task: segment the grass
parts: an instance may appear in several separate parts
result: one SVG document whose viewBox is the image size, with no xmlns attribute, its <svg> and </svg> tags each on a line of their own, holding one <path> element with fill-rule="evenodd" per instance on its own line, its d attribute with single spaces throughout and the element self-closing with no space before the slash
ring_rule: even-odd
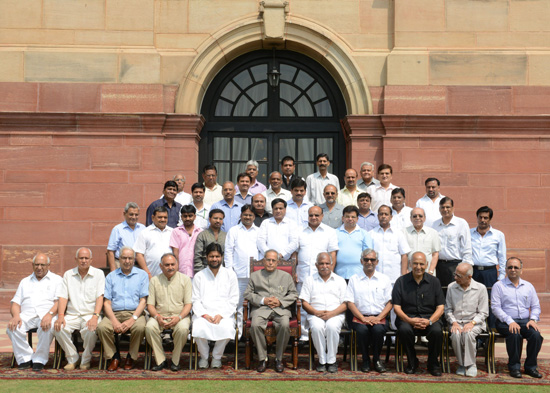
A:
<svg viewBox="0 0 550 393">
<path fill-rule="evenodd" d="M 462 383 L 458 384 L 430 383 L 420 383 L 412 385 L 408 383 L 376 382 L 337 382 L 285 381 L 225 381 L 189 380 L 182 379 L 181 381 L 167 380 L 128 381 L 96 380 L 81 381 L 71 380 L 66 381 L 52 380 L 4 380 L 0 382 L 1 392 L 29 392 L 53 392 L 68 391 L 72 393 L 83 392 L 112 392 L 117 393 L 138 390 L 145 392 L 181 390 L 202 392 L 241 392 L 245 391 L 248 393 L 269 391 L 271 393 L 299 391 L 318 392 L 359 392 L 364 393 L 366 388 L 377 393 L 389 392 L 394 393 L 410 393 L 411 388 L 417 391 L 428 391 L 432 393 L 440 393 L 459 392 L 463 393 L 483 391 L 483 393 L 528 392 L 548 392 L 548 386 L 509 385 L 499 384 L 480 384 Z"/>
</svg>

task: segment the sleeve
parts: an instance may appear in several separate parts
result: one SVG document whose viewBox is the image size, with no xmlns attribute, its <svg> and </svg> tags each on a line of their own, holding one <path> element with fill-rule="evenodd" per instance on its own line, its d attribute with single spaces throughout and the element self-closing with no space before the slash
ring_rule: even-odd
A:
<svg viewBox="0 0 550 393">
<path fill-rule="evenodd" d="M 15 294 L 11 301 L 13 303 L 17 303 L 15 304 L 21 305 L 23 296 L 23 285 L 26 278 L 24 278 L 19 284 Z"/>
<path fill-rule="evenodd" d="M 480 290 L 481 293 L 478 299 L 478 303 L 477 307 L 478 313 L 474 316 L 473 320 L 478 324 L 484 323 L 489 314 L 488 297 L 487 289 L 484 285 Z"/>
<path fill-rule="evenodd" d="M 202 232 L 198 234 L 195 244 L 194 255 L 194 272 L 195 274 L 199 272 L 204 268 L 203 257 L 204 249 L 205 245 L 205 241 L 204 239 L 206 232 Z"/>
<path fill-rule="evenodd" d="M 257 242 L 257 247 L 260 253 L 260 255 L 264 255 L 267 250 L 268 250 L 267 245 L 267 235 L 268 229 L 269 219 L 263 221 L 261 225 L 258 233 Z"/>
<path fill-rule="evenodd" d="M 156 276 L 152 278 L 149 283 L 149 292 L 147 300 L 147 304 L 150 305 L 156 306 L 156 300 L 155 283 L 158 279 Z"/>
<path fill-rule="evenodd" d="M 154 209 L 154 208 L 153 204 L 150 204 L 146 211 L 146 226 L 148 226 L 152 224 L 152 216 Z"/>
<path fill-rule="evenodd" d="M 329 227 L 330 229 L 328 237 L 328 244 L 327 248 L 328 252 L 337 251 L 339 250 L 338 239 L 337 234 L 335 230 Z M 334 263 L 336 262 L 335 260 Z"/>
<path fill-rule="evenodd" d="M 287 308 L 291 305 L 297 300 L 298 296 L 293 280 L 291 275 L 285 272 L 281 272 L 284 273 L 284 283 L 287 289 L 287 293 L 278 300 L 281 302 L 281 307 Z"/>
<path fill-rule="evenodd" d="M 463 262 L 466 262 L 473 265 L 472 253 L 471 238 L 471 234 L 468 225 L 464 221 L 464 226 L 463 224 L 459 240 L 460 241 L 460 245 L 462 252 L 462 258 Z"/>
<path fill-rule="evenodd" d="M 229 307 L 223 311 L 222 318 L 229 318 L 234 315 L 237 309 L 239 298 L 239 289 L 237 277 L 233 270 L 226 269 L 227 271 L 228 279 L 230 283 L 229 286 L 229 292 L 227 301 Z"/>
<path fill-rule="evenodd" d="M 398 243 L 398 247 L 400 255 L 408 254 L 411 250 L 406 238 L 402 231 L 397 231 Z"/>
<path fill-rule="evenodd" d="M 393 305 L 402 305 L 402 279 L 400 279 L 404 276 L 400 276 L 396 281 L 393 288 L 392 293 L 392 298 L 391 300 Z"/>
<path fill-rule="evenodd" d="M 140 298 L 143 298 L 148 296 L 149 294 L 149 279 L 147 274 L 143 271 L 142 270 L 143 274 L 141 274 L 141 282 L 139 294 Z"/>
<path fill-rule="evenodd" d="M 237 238 L 236 233 L 239 227 L 232 227 L 227 233 L 225 241 L 224 259 L 226 268 L 233 270 L 234 260 L 234 250 Z"/>
<path fill-rule="evenodd" d="M 303 284 L 299 295 L 299 298 L 309 303 L 311 303 L 311 289 L 313 281 L 312 280 L 312 276 L 309 276 Z"/>
<path fill-rule="evenodd" d="M 113 296 L 112 291 L 112 286 L 113 286 L 112 282 L 113 276 L 113 272 L 112 272 L 107 275 L 107 276 L 105 280 L 104 297 L 108 300 L 112 300 Z M 96 297 L 96 298 L 101 295 L 99 295 L 98 296 L 96 292 Z"/>
<path fill-rule="evenodd" d="M 118 235 L 118 231 L 116 225 L 112 230 L 109 239 L 108 243 L 107 250 L 112 251 L 116 251 L 118 248 L 118 244 L 120 236 Z"/>
<path fill-rule="evenodd" d="M 339 299 L 340 303 L 342 303 L 346 302 L 347 286 L 347 285 L 344 279 L 343 279 L 339 282 L 341 283 L 339 287 Z"/>
<path fill-rule="evenodd" d="M 192 292 L 192 305 L 193 313 L 199 317 L 205 314 L 206 310 L 202 304 L 201 299 L 201 291 L 203 274 L 198 274 L 194 276 Z"/>
<path fill-rule="evenodd" d="M 297 225 L 291 224 L 291 226 L 289 230 L 289 236 L 287 248 L 286 246 L 282 254 L 284 259 L 287 260 L 291 257 L 291 254 L 297 250 L 299 245 L 298 243 L 299 241 L 299 235 L 301 231 Z"/>
<path fill-rule="evenodd" d="M 502 322 L 506 323 L 509 325 L 514 322 L 513 318 L 508 315 L 503 311 L 502 306 L 502 300 L 503 292 L 502 285 L 498 285 L 502 282 L 498 281 L 492 288 L 491 295 L 491 309 L 496 318 Z"/>
<path fill-rule="evenodd" d="M 352 276 L 350 279 L 346 288 L 345 296 L 344 297 L 344 301 L 349 302 L 355 303 L 355 276 Z"/>
<path fill-rule="evenodd" d="M 183 279 L 184 283 L 184 300 L 183 298 L 184 305 L 193 303 L 192 302 L 192 282 L 190 278 L 188 276 L 184 275 Z"/>
<path fill-rule="evenodd" d="M 451 286 L 449 286 L 447 291 L 445 307 L 445 311 L 444 311 L 446 319 L 449 325 L 452 325 L 455 321 L 456 323 L 456 319 L 454 315 L 454 302 L 452 298 L 453 291 Z"/>
<path fill-rule="evenodd" d="M 439 252 L 441 249 L 441 243 L 440 238 L 438 233 L 434 230 L 435 233 L 433 234 L 432 239 L 432 246 L 433 252 Z"/>
<path fill-rule="evenodd" d="M 181 245 L 179 236 L 179 232 L 176 227 L 171 233 L 170 239 L 169 242 L 169 246 L 174 248 L 181 249 Z"/>
<path fill-rule="evenodd" d="M 433 285 L 435 292 L 435 306 L 445 305 L 445 298 L 442 289 L 439 279 L 432 277 L 434 279 L 434 283 Z"/>
<path fill-rule="evenodd" d="M 497 255 L 499 268 L 498 273 L 498 280 L 500 280 L 504 279 L 505 275 L 506 266 L 507 250 L 506 244 L 505 237 L 504 233 L 501 233 L 500 240 L 498 246 Z"/>
<path fill-rule="evenodd" d="M 137 253 L 145 254 L 146 248 L 145 230 L 142 230 L 139 234 L 133 247 L 134 251 Z"/>
<path fill-rule="evenodd" d="M 57 292 L 56 294 L 57 298 L 61 298 L 68 299 L 69 297 L 68 285 L 68 281 L 71 270 L 70 270 L 66 272 L 65 273 L 63 277 L 62 284 L 57 287 Z"/>
<path fill-rule="evenodd" d="M 541 310 L 539 299 L 536 292 L 534 287 L 530 284 L 530 316 L 529 318 L 533 320 L 538 321 L 540 320 L 540 316 Z"/>
<path fill-rule="evenodd" d="M 370 234 L 364 230 L 362 228 L 361 230 L 363 233 L 363 242 L 362 249 L 364 250 L 367 248 L 374 249 L 374 243 L 372 238 Z"/>
<path fill-rule="evenodd" d="M 104 295 L 105 289 L 105 277 L 102 271 L 98 269 L 99 277 L 97 285 L 96 295 L 96 299 Z"/>
<path fill-rule="evenodd" d="M 386 283 L 386 285 L 384 289 L 384 299 L 385 303 L 390 302 L 391 302 L 392 298 L 392 288 L 391 281 L 388 279 Z"/>
<path fill-rule="evenodd" d="M 244 293 L 244 298 L 248 300 L 252 305 L 256 307 L 261 307 L 262 303 L 263 296 L 260 295 L 255 292 L 256 291 L 255 286 L 255 277 L 256 273 L 253 273 L 248 283 L 248 285 Z"/>
</svg>

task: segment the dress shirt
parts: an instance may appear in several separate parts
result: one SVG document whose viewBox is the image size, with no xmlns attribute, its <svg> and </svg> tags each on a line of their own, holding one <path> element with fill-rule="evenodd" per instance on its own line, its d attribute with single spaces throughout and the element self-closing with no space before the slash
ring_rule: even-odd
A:
<svg viewBox="0 0 550 393">
<path fill-rule="evenodd" d="M 416 207 L 422 208 L 425 213 L 426 220 L 424 224 L 426 226 L 432 227 L 435 221 L 442 218 L 439 209 L 440 204 L 440 200 L 446 196 L 440 194 L 433 202 L 426 194 L 416 202 Z"/>
<path fill-rule="evenodd" d="M 223 200 L 222 187 L 222 186 L 216 183 L 214 187 L 211 189 L 205 186 L 205 193 L 204 197 L 203 202 L 204 203 L 210 206 L 217 202 L 221 200 Z"/>
<path fill-rule="evenodd" d="M 179 249 L 179 271 L 189 277 L 194 277 L 194 264 L 195 244 L 198 236 L 204 229 L 195 226 L 190 237 L 184 226 L 173 229 L 168 246 Z"/>
<path fill-rule="evenodd" d="M 249 191 L 244 199 L 241 194 L 242 193 L 237 192 L 234 197 L 236 202 L 240 203 L 241 205 L 250 204 L 251 204 L 253 195 L 252 195 Z"/>
<path fill-rule="evenodd" d="M 153 222 L 152 219 L 152 215 L 155 209 L 160 206 L 164 206 L 168 212 L 168 221 L 167 225 L 172 228 L 176 228 L 180 219 L 182 205 L 175 201 L 172 203 L 172 207 L 170 207 L 164 198 L 162 198 L 151 203 L 147 209 L 146 214 L 146 226 L 150 226 Z"/>
<path fill-rule="evenodd" d="M 195 273 L 207 267 L 205 250 L 208 245 L 215 242 L 221 245 L 223 251 L 225 248 L 226 232 L 222 231 L 219 232 L 217 239 L 213 231 L 209 228 L 204 230 L 198 235 L 195 243 L 194 270 Z"/>
<path fill-rule="evenodd" d="M 241 222 L 238 225 L 230 229 L 226 237 L 224 259 L 226 268 L 231 269 L 235 272 L 238 278 L 249 278 L 250 274 L 250 258 L 258 259 L 257 237 L 260 230 L 257 226 L 253 225 L 248 230 Z"/>
<path fill-rule="evenodd" d="M 305 180 L 301 177 L 296 175 L 297 174 L 292 174 L 288 180 L 287 182 L 287 177 L 283 174 L 281 172 L 282 176 L 282 188 L 288 191 L 292 190 L 291 189 L 290 184 L 291 186 L 292 181 L 296 179 L 300 179 Z"/>
<path fill-rule="evenodd" d="M 371 195 L 371 210 L 378 212 L 378 208 L 383 205 L 389 206 L 391 209 L 391 192 L 398 187 L 390 183 L 386 190 L 382 185 L 372 185 L 367 188 L 367 192 Z"/>
<path fill-rule="evenodd" d="M 287 202 L 286 217 L 291 220 L 295 222 L 300 228 L 305 228 L 308 224 L 308 212 L 309 208 L 314 206 L 311 203 L 304 201 L 302 203 L 299 207 L 292 199 Z"/>
<path fill-rule="evenodd" d="M 432 228 L 424 226 L 418 232 L 412 225 L 402 230 L 404 233 L 411 250 L 409 254 L 409 259 L 411 259 L 413 253 L 419 251 L 424 253 L 429 266 L 430 261 L 434 252 L 439 252 L 441 247 L 439 235 L 437 231 Z"/>
<path fill-rule="evenodd" d="M 360 313 L 364 315 L 375 316 L 380 314 L 383 310 L 388 302 L 391 301 L 392 287 L 389 277 L 382 273 L 375 271 L 371 279 L 362 271 L 350 277 L 346 294 L 345 301 L 354 303 Z"/>
<path fill-rule="evenodd" d="M 149 286 L 149 295 L 147 300 L 147 304 L 153 305 L 159 314 L 165 316 L 174 316 L 180 314 L 183 309 L 184 305 L 192 303 L 192 284 L 190 278 L 184 274 L 177 272 L 170 280 L 163 274 L 155 276 L 151 279 Z"/>
<path fill-rule="evenodd" d="M 375 228 L 379 225 L 379 221 L 377 217 L 377 214 L 371 210 L 369 210 L 369 213 L 365 216 L 364 216 L 360 213 L 358 217 L 358 221 L 357 225 L 363 229 L 368 232 L 369 231 Z"/>
<path fill-rule="evenodd" d="M 227 232 L 231 228 L 238 224 L 239 220 L 240 220 L 242 204 L 234 200 L 232 207 L 224 200 L 222 200 L 217 202 L 212 205 L 211 210 L 217 209 L 221 209 L 225 215 L 221 230 Z"/>
<path fill-rule="evenodd" d="M 265 185 L 261 183 L 256 179 L 254 184 L 251 185 L 249 189 L 249 194 L 250 192 L 253 196 L 257 194 L 265 192 L 267 188 L 266 187 Z M 237 189 L 238 191 L 238 187 L 236 187 Z"/>
<path fill-rule="evenodd" d="M 502 280 L 496 282 L 492 288 L 491 295 L 491 308 L 497 319 L 509 325 L 517 319 L 531 319 L 536 321 L 540 320 L 541 309 L 538 296 L 533 285 L 525 280 L 520 279 L 517 287 L 506 277 Z"/>
<path fill-rule="evenodd" d="M 120 249 L 126 246 L 132 248 L 139 234 L 145 227 L 142 223 L 136 223 L 134 230 L 130 227 L 126 221 L 125 221 L 115 226 L 113 229 L 112 229 L 108 243 L 107 250 L 114 251 L 115 253 L 115 258 L 119 259 L 120 253 Z"/>
<path fill-rule="evenodd" d="M 337 203 L 345 207 L 351 205 L 358 206 L 357 201 L 357 197 L 362 192 L 358 189 L 356 189 L 353 193 L 346 187 L 340 190 L 338 194 Z"/>
<path fill-rule="evenodd" d="M 340 189 L 340 185 L 338 177 L 330 173 L 327 173 L 326 177 L 323 178 L 319 171 L 314 173 L 308 176 L 306 180 L 307 190 L 307 196 L 309 201 L 313 204 L 318 206 L 325 203 L 325 199 L 323 195 L 324 189 L 326 186 L 330 184 L 335 186 L 338 191 Z"/>
<path fill-rule="evenodd" d="M 410 249 L 409 245 L 403 233 L 400 229 L 395 229 L 390 226 L 385 232 L 382 227 L 378 226 L 378 227 L 368 232 L 372 239 L 374 244 L 374 250 L 377 251 L 379 257 L 379 261 L 376 269 L 389 277 L 391 282 L 394 283 L 401 274 L 401 256 L 409 253 Z"/>
<path fill-rule="evenodd" d="M 182 191 L 177 194 L 175 198 L 175 201 L 179 203 L 183 206 L 185 205 L 192 204 L 192 196 L 184 191 Z"/>
<path fill-rule="evenodd" d="M 195 203 L 191 203 L 196 209 L 196 216 L 199 217 L 204 218 L 202 219 L 208 220 L 209 217 L 210 205 L 203 204 L 202 210 L 201 208 L 200 210 L 193 204 Z"/>
<path fill-rule="evenodd" d="M 438 306 L 445 304 L 445 298 L 442 291 L 439 279 L 427 273 L 424 274 L 422 279 L 418 285 L 413 276 L 412 271 L 398 278 L 394 285 L 392 293 L 392 302 L 394 306 L 397 305 L 401 306 L 403 312 L 408 316 L 412 318 L 416 317 L 425 318 L 429 318 L 435 311 Z"/>
<path fill-rule="evenodd" d="M 345 302 L 345 298 L 347 286 L 345 280 L 341 277 L 332 272 L 329 278 L 325 282 L 321 277 L 318 272 L 316 272 L 305 280 L 300 293 L 299 298 L 309 303 L 314 309 L 321 311 L 325 310 L 330 311 L 334 310 Z"/>
<path fill-rule="evenodd" d="M 439 259 L 444 260 L 461 260 L 468 263 L 473 264 L 472 259 L 471 237 L 469 227 L 467 223 L 464 219 L 455 216 L 454 215 L 448 225 L 445 225 L 441 219 L 439 219 L 434 223 L 433 227 L 439 234 L 441 245 L 441 249 L 439 255 Z"/>
<path fill-rule="evenodd" d="M 257 245 L 259 252 L 259 258 L 263 258 L 266 251 L 270 249 L 276 250 L 278 252 L 283 256 L 283 259 L 288 260 L 293 252 L 298 248 L 298 236 L 300 229 L 294 222 L 286 217 L 279 223 L 275 222 L 275 218 L 271 217 L 263 222 L 260 228 L 257 241 Z"/>
<path fill-rule="evenodd" d="M 317 272 L 316 263 L 318 254 L 322 252 L 330 252 L 338 250 L 338 238 L 334 229 L 326 225 L 321 223 L 314 231 L 309 225 L 300 232 L 298 239 L 298 259 L 297 272 L 298 282 L 304 282 L 310 276 Z"/>
<path fill-rule="evenodd" d="M 264 221 L 268 219 L 273 216 L 271 214 L 265 211 L 264 210 L 264 214 L 261 216 L 259 216 L 256 212 L 255 214 L 254 225 L 255 225 L 259 228 L 263 222 Z"/>
<path fill-rule="evenodd" d="M 24 319 L 29 320 L 37 316 L 41 319 L 49 312 L 58 296 L 57 295 L 62 284 L 62 278 L 58 275 L 48 270 L 48 273 L 40 280 L 37 279 L 34 273 L 22 279 L 11 302 L 20 305 L 21 311 L 20 315 Z"/>
<path fill-rule="evenodd" d="M 263 192 L 262 191 L 262 195 L 266 198 L 266 202 L 265 211 L 266 211 L 271 214 L 272 212 L 272 208 L 271 204 L 274 199 L 279 198 L 284 200 L 285 201 L 292 199 L 292 195 L 290 191 L 281 188 L 279 193 L 276 193 L 270 186 L 270 188 Z"/>
<path fill-rule="evenodd" d="M 390 222 L 392 228 L 397 229 L 402 229 L 411 226 L 412 224 L 410 217 L 412 208 L 405 205 L 399 213 L 392 208 L 392 218 Z"/>
<path fill-rule="evenodd" d="M 373 241 L 370 235 L 360 227 L 356 226 L 352 232 L 348 233 L 343 224 L 335 231 L 337 232 L 339 251 L 337 255 L 336 273 L 346 279 L 350 278 L 355 274 L 362 272 L 362 266 L 360 261 L 362 251 L 367 248 L 373 249 Z"/>
<path fill-rule="evenodd" d="M 470 285 L 467 289 L 463 289 L 460 285 L 455 282 L 450 283 L 447 290 L 446 298 L 445 315 L 450 326 L 455 322 L 463 324 L 475 321 L 476 325 L 480 325 L 482 329 L 485 329 L 485 322 L 489 312 L 487 288 L 482 284 L 472 279 Z"/>
<path fill-rule="evenodd" d="M 336 203 L 330 212 L 326 203 L 324 203 L 318 206 L 323 210 L 323 218 L 322 223 L 323 223 L 335 229 L 339 228 L 342 224 L 343 210 L 345 207 Z"/>
<path fill-rule="evenodd" d="M 357 188 L 362 192 L 367 192 L 368 187 L 372 185 L 373 185 L 375 186 L 380 185 L 380 181 L 377 179 L 376 179 L 373 177 L 368 185 L 367 185 L 363 179 L 359 180 L 357 184 Z"/>
<path fill-rule="evenodd" d="M 138 237 L 134 246 L 134 252 L 143 254 L 148 268 L 152 276 L 157 275 L 161 273 L 160 264 L 160 258 L 166 253 L 171 253 L 170 240 L 173 228 L 166 226 L 163 231 L 161 230 L 153 224 L 143 230 Z"/>
<path fill-rule="evenodd" d="M 121 268 L 118 268 L 114 271 L 108 274 L 105 280 L 105 290 L 104 295 L 105 299 L 110 300 L 113 311 L 127 311 L 136 310 L 139 304 L 140 299 L 148 296 L 149 281 L 147 273 L 143 270 L 136 267 L 132 267 L 131 272 L 127 275 L 123 273 Z"/>
<path fill-rule="evenodd" d="M 69 270 L 64 273 L 62 284 L 58 288 L 57 297 L 68 299 L 66 314 L 81 317 L 91 316 L 95 311 L 96 300 L 104 294 L 105 284 L 105 276 L 102 270 L 90 266 L 86 275 L 82 278 L 78 271 L 78 267 Z"/>
<path fill-rule="evenodd" d="M 498 266 L 499 275 L 498 279 L 501 280 L 505 277 L 506 263 L 506 244 L 504 234 L 500 231 L 491 227 L 484 236 L 480 235 L 476 228 L 470 228 L 471 237 L 472 253 L 473 264 L 476 266 Z"/>
</svg>

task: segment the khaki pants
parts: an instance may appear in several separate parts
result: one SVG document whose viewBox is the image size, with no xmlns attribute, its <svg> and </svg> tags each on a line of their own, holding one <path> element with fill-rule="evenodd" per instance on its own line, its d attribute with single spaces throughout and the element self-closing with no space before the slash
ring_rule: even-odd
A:
<svg viewBox="0 0 550 393">
<path fill-rule="evenodd" d="M 147 323 L 145 329 L 145 333 L 148 343 L 152 346 L 157 366 L 166 360 L 164 349 L 162 345 L 161 332 L 159 325 L 156 319 L 150 318 Z M 179 322 L 172 328 L 173 332 L 172 335 L 174 346 L 172 353 L 172 363 L 175 365 L 179 365 L 182 349 L 186 343 L 189 332 L 190 321 L 190 317 L 188 316 Z"/>
<path fill-rule="evenodd" d="M 103 345 L 105 357 L 107 359 L 111 359 L 117 351 L 115 344 L 114 333 L 113 327 L 111 322 L 106 316 L 97 327 L 97 334 L 100 340 Z M 138 360 L 139 347 L 145 335 L 145 327 L 146 323 L 144 315 L 141 315 L 135 322 L 130 329 L 130 345 L 129 354 L 133 360 Z M 118 321 L 122 323 L 131 318 L 135 311 L 128 310 L 130 311 L 115 311 L 114 314 Z"/>
</svg>

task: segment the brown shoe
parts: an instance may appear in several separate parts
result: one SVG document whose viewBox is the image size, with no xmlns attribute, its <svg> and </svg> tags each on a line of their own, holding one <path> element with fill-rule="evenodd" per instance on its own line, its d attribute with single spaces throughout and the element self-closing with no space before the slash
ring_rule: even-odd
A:
<svg viewBox="0 0 550 393">
<path fill-rule="evenodd" d="M 130 370 L 134 368 L 134 361 L 129 355 L 126 359 L 124 366 L 124 370 Z"/>
<path fill-rule="evenodd" d="M 116 359 L 112 359 L 107 370 L 107 371 L 112 372 L 116 371 L 119 367 L 120 363 L 120 360 L 115 358 Z"/>
</svg>

